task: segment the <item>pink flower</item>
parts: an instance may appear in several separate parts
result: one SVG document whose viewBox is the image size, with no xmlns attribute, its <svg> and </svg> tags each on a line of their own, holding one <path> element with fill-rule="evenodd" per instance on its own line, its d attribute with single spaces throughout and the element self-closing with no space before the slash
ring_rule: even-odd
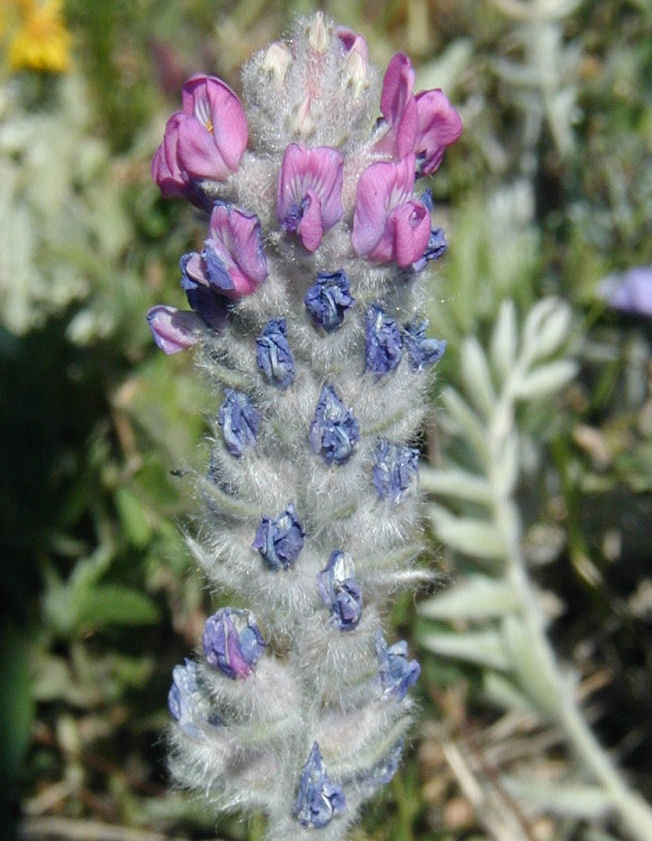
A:
<svg viewBox="0 0 652 841">
<path fill-rule="evenodd" d="M 456 142 L 462 131 L 462 122 L 458 113 L 440 89 L 434 89 L 417 94 L 416 101 L 418 124 L 414 150 L 416 155 L 419 175 L 428 175 L 435 171 L 440 165 L 445 148 Z"/>
<path fill-rule="evenodd" d="M 376 151 L 387 153 L 396 159 L 400 159 L 413 152 L 417 129 L 417 108 L 415 99 L 412 93 L 415 75 L 409 57 L 403 53 L 396 53 L 390 61 L 384 76 L 381 97 L 381 111 L 388 128 L 387 132 L 376 145 Z"/>
<path fill-rule="evenodd" d="M 202 328 L 202 322 L 194 312 L 179 310 L 173 307 L 162 305 L 157 305 L 148 311 L 147 320 L 155 342 L 159 348 L 169 355 L 177 353 L 193 345 L 198 341 L 200 332 Z"/>
<path fill-rule="evenodd" d="M 343 158 L 339 151 L 331 147 L 306 148 L 297 144 L 291 144 L 286 148 L 278 179 L 277 214 L 279 222 L 285 231 L 298 234 L 304 247 L 310 252 L 314 252 L 322 242 L 323 234 L 337 223 L 343 214 L 341 195 L 343 176 Z"/>
<path fill-rule="evenodd" d="M 344 26 L 338 25 L 336 28 L 336 33 L 341 43 L 343 49 L 346 54 L 357 53 L 362 60 L 365 66 L 368 60 L 368 49 L 366 41 L 363 36 Z"/>
<path fill-rule="evenodd" d="M 411 154 L 398 162 L 375 162 L 364 170 L 358 182 L 354 214 L 352 240 L 356 253 L 374 262 L 384 263 L 395 261 L 399 267 L 407 267 L 422 256 L 427 246 L 430 234 L 430 215 L 424 204 L 412 197 L 415 178 L 415 156 Z"/>
<path fill-rule="evenodd" d="M 248 130 L 243 108 L 237 96 L 225 83 L 218 78 L 198 75 L 185 82 L 182 93 L 182 111 L 177 112 L 167 121 L 163 141 L 155 153 L 152 165 L 152 178 L 160 187 L 165 197 L 186 195 L 193 179 L 223 181 L 237 169 L 247 144 Z"/>
<path fill-rule="evenodd" d="M 419 176 L 431 174 L 439 167 L 445 148 L 456 142 L 462 131 L 461 117 L 440 89 L 428 90 L 413 96 L 414 74 L 409 58 L 404 53 L 398 53 L 391 59 L 384 77 L 381 98 L 381 111 L 388 129 L 386 134 L 375 145 L 375 151 L 388 154 L 399 160 L 412 152 L 416 155 L 417 172 Z"/>
<path fill-rule="evenodd" d="M 208 287 L 232 299 L 237 299 L 253 293 L 268 275 L 267 261 L 262 245 L 260 222 L 258 216 L 220 202 L 215 204 L 211 215 L 209 227 L 209 238 L 205 240 L 204 247 L 201 253 L 194 252 L 182 258 L 181 264 L 184 277 L 183 283 Z"/>
</svg>

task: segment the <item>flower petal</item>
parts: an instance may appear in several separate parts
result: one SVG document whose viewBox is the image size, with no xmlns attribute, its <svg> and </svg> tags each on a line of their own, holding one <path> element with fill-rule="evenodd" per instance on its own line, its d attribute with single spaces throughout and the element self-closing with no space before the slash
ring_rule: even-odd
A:
<svg viewBox="0 0 652 841">
<path fill-rule="evenodd" d="M 155 342 L 159 348 L 169 355 L 180 352 L 197 343 L 202 327 L 202 321 L 192 312 L 179 310 L 171 306 L 157 305 L 148 311 L 147 320 Z"/>
</svg>

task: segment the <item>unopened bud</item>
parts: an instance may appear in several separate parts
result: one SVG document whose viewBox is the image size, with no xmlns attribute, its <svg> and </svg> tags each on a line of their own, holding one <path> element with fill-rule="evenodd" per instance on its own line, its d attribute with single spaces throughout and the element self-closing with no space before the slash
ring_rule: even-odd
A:
<svg viewBox="0 0 652 841">
<path fill-rule="evenodd" d="M 278 82 L 282 84 L 292 60 L 292 55 L 290 50 L 287 45 L 282 42 L 272 42 L 266 51 L 262 63 L 262 69 L 267 72 L 273 75 Z"/>
<path fill-rule="evenodd" d="M 309 137 L 314 131 L 316 126 L 311 114 L 311 106 L 312 104 L 310 96 L 306 96 L 297 113 L 293 122 L 292 128 L 297 135 L 301 137 Z"/>
<path fill-rule="evenodd" d="M 310 46 L 316 53 L 324 53 L 328 47 L 329 39 L 329 32 L 325 22 L 323 12 L 319 11 L 313 16 L 308 28 L 308 38 Z"/>
</svg>

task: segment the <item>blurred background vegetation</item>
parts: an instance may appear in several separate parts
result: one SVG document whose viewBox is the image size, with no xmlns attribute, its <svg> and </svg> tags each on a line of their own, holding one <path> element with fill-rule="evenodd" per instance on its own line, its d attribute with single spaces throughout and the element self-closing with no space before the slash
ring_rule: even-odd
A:
<svg viewBox="0 0 652 841">
<path fill-rule="evenodd" d="M 149 178 L 149 162 L 185 78 L 198 71 L 218 74 L 239 90 L 238 68 L 250 53 L 287 31 L 294 16 L 315 11 L 315 3 L 200 0 L 4 0 L 0 6 L 0 430 L 0 516 L 4 544 L 0 660 L 5 813 L 10 837 L 132 841 L 184 838 L 260 839 L 262 819 L 209 815 L 193 798 L 168 789 L 161 738 L 171 669 L 197 641 L 210 598 L 182 543 L 181 527 L 191 521 L 194 505 L 182 476 L 187 465 L 202 466 L 208 416 L 216 411 L 188 356 L 166 358 L 154 348 L 143 315 L 160 300 L 181 305 L 176 260 L 202 235 L 202 225 L 184 202 L 163 201 Z M 469 465 L 469 434 L 442 393 L 469 386 L 468 337 L 490 353 L 493 328 L 508 299 L 519 330 L 534 302 L 553 294 L 570 308 L 569 333 L 556 354 L 576 361 L 554 387 L 519 406 L 515 419 L 521 477 L 512 491 L 524 529 L 525 559 L 560 663 L 575 674 L 586 717 L 634 787 L 652 799 L 651 725 L 652 513 L 652 7 L 648 0 L 399 0 L 386 3 L 335 0 L 321 4 L 336 20 L 366 34 L 373 59 L 381 66 L 400 48 L 411 55 L 418 69 L 418 88 L 442 87 L 462 113 L 466 130 L 432 181 L 436 217 L 447 231 L 450 249 L 432 277 L 431 329 L 449 345 L 432 388 L 432 415 L 422 445 L 433 466 Z M 500 839 L 609 841 L 623 831 L 588 787 L 563 802 L 562 785 L 579 773 L 563 732 L 535 711 L 500 657 L 446 642 L 474 631 L 474 618 L 448 607 L 417 613 L 411 597 L 393 606 L 391 620 L 420 652 L 422 716 L 402 772 L 367 810 L 354 841 Z M 470 501 L 451 512 L 433 505 L 430 563 L 440 567 L 451 591 L 486 563 L 444 526 L 478 508 Z M 617 309 L 602 292 L 635 267 L 646 269 L 639 291 L 648 308 Z M 527 791 L 506 785 L 504 776 L 537 780 Z"/>
</svg>

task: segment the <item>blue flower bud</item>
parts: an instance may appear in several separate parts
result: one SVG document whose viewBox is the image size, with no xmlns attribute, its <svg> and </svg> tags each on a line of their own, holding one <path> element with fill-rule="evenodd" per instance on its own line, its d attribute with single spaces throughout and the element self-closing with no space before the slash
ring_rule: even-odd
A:
<svg viewBox="0 0 652 841">
<path fill-rule="evenodd" d="M 403 739 L 400 739 L 379 762 L 366 772 L 358 775 L 356 780 L 361 784 L 375 787 L 389 783 L 397 771 L 401 759 L 403 748 Z"/>
<path fill-rule="evenodd" d="M 381 437 L 374 446 L 373 482 L 379 498 L 388 500 L 393 504 L 397 504 L 402 499 L 418 472 L 419 450 L 405 445 L 397 445 Z"/>
<path fill-rule="evenodd" d="M 262 418 L 245 393 L 225 388 L 225 399 L 220 408 L 218 416 L 218 422 L 222 430 L 226 447 L 229 453 L 238 458 L 242 456 L 246 449 L 255 444 Z"/>
<path fill-rule="evenodd" d="M 314 453 L 321 456 L 327 464 L 335 463 L 339 465 L 345 464 L 350 458 L 360 437 L 358 423 L 350 410 L 346 409 L 333 388 L 325 385 L 322 389 L 309 434 L 309 440 Z"/>
<path fill-rule="evenodd" d="M 419 259 L 412 263 L 411 269 L 415 272 L 420 272 L 425 268 L 428 262 L 440 259 L 447 252 L 447 241 L 443 229 L 438 227 L 431 229 L 427 246 L 423 254 Z"/>
<path fill-rule="evenodd" d="M 401 361 L 403 342 L 399 325 L 394 319 L 390 319 L 379 304 L 373 304 L 368 309 L 365 318 L 365 333 L 366 347 L 365 370 L 381 376 L 395 370 Z"/>
<path fill-rule="evenodd" d="M 308 828 L 321 828 L 325 826 L 336 816 L 342 813 L 346 807 L 346 801 L 342 789 L 328 778 L 318 744 L 315 742 L 301 773 L 299 789 L 295 810 L 295 816 L 302 826 Z"/>
<path fill-rule="evenodd" d="M 191 278 L 186 271 L 187 264 L 193 257 L 192 252 L 182 256 L 179 263 L 182 275 L 181 285 L 185 292 L 189 305 L 203 320 L 208 326 L 219 331 L 225 324 L 227 317 L 227 299 L 213 288 L 211 286 L 202 284 Z"/>
<path fill-rule="evenodd" d="M 447 341 L 434 338 L 426 338 L 425 332 L 429 320 L 416 316 L 410 324 L 405 325 L 404 341 L 407 348 L 410 369 L 420 372 L 425 367 L 432 365 L 439 361 L 445 352 Z"/>
<path fill-rule="evenodd" d="M 252 548 L 257 549 L 268 566 L 275 572 L 282 568 L 286 569 L 295 563 L 304 544 L 305 534 L 297 517 L 292 503 L 290 503 L 284 511 L 275 519 L 271 520 L 267 517 L 263 517 L 257 529 L 256 535 Z"/>
<path fill-rule="evenodd" d="M 334 551 L 331 556 L 327 567 L 317 575 L 317 588 L 325 603 L 330 607 L 332 619 L 340 630 L 347 631 L 354 630 L 359 623 L 362 611 L 362 597 L 359 585 L 355 578 L 355 573 L 353 561 L 350 555 L 342 551 Z"/>
<path fill-rule="evenodd" d="M 407 661 L 407 643 L 402 640 L 389 647 L 379 631 L 376 641 L 376 649 L 380 665 L 379 675 L 385 695 L 393 694 L 398 700 L 402 700 L 405 696 L 409 687 L 415 684 L 421 672 L 420 666 L 417 660 Z"/>
<path fill-rule="evenodd" d="M 206 620 L 202 640 L 204 654 L 209 665 L 232 679 L 249 677 L 254 666 L 262 654 L 266 645 L 253 616 L 249 611 L 227 607 L 219 610 Z"/>
<path fill-rule="evenodd" d="M 293 355 L 286 337 L 286 319 L 279 318 L 270 320 L 261 334 L 256 340 L 257 345 L 256 360 L 258 366 L 269 383 L 283 390 L 290 386 L 294 380 L 295 372 L 295 365 Z"/>
<path fill-rule="evenodd" d="M 350 294 L 350 286 L 349 279 L 343 269 L 331 274 L 323 272 L 318 273 L 315 283 L 308 289 L 304 298 L 304 302 L 314 321 L 327 332 L 334 332 L 342 325 L 345 311 L 351 307 L 355 300 Z"/>
<path fill-rule="evenodd" d="M 216 715 L 211 716 L 208 698 L 201 690 L 198 680 L 197 665 L 194 661 L 186 659 L 184 665 L 176 665 L 173 670 L 173 682 L 168 694 L 168 707 L 171 715 L 186 735 L 196 738 L 201 736 L 200 725 L 202 722 L 216 727 L 220 722 Z"/>
</svg>

